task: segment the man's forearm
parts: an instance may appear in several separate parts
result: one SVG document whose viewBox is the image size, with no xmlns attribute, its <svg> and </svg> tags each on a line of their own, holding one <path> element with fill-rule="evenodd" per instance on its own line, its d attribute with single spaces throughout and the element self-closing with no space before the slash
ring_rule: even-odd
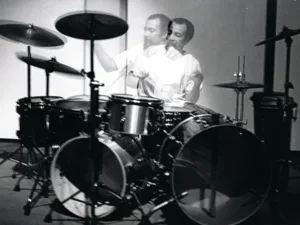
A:
<svg viewBox="0 0 300 225">
<path fill-rule="evenodd" d="M 203 75 L 199 73 L 199 74 L 193 76 L 188 83 L 189 88 L 187 88 L 185 97 L 186 101 L 193 102 L 191 103 L 195 103 L 199 100 L 200 96 L 200 88 L 203 81 Z"/>
<path fill-rule="evenodd" d="M 99 43 L 95 45 L 95 53 L 100 63 L 106 72 L 112 72 L 118 70 L 117 66 L 115 62 L 112 57 L 107 54 Z"/>
</svg>

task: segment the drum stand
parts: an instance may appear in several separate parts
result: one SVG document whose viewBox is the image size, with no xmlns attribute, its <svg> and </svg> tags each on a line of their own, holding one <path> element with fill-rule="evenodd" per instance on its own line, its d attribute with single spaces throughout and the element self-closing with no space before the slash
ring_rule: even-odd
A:
<svg viewBox="0 0 300 225">
<path fill-rule="evenodd" d="M 37 175 L 34 183 L 26 203 L 23 208 L 24 210 L 24 214 L 26 215 L 30 215 L 30 212 L 33 207 L 39 198 L 39 197 L 44 196 L 46 199 L 48 196 L 50 191 L 49 188 L 50 183 L 51 185 L 50 176 L 50 168 L 52 156 L 51 158 L 50 153 L 50 148 L 52 145 L 52 141 L 50 137 L 51 136 L 50 129 L 50 113 L 49 90 L 49 79 L 51 71 L 46 70 L 46 96 L 43 100 L 46 104 L 45 108 L 46 124 L 45 123 L 46 131 L 46 143 L 44 147 L 44 153 L 40 154 L 43 156 L 42 157 L 35 165 L 31 166 L 38 169 Z M 32 200 L 34 193 L 37 189 L 37 185 L 41 186 L 41 191 L 35 198 L 36 202 Z M 41 176 L 43 179 L 41 184 L 40 184 L 40 180 Z"/>
</svg>

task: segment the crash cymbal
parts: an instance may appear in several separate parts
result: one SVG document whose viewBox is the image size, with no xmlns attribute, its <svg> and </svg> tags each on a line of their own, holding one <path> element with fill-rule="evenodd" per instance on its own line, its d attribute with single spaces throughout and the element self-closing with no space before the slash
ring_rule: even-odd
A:
<svg viewBox="0 0 300 225">
<path fill-rule="evenodd" d="M 226 83 L 213 85 L 213 86 L 225 88 L 236 89 L 242 90 L 244 89 L 248 89 L 261 88 L 265 86 L 262 84 L 250 83 L 246 81 L 240 81 L 238 82 Z"/>
<path fill-rule="evenodd" d="M 32 66 L 40 68 L 45 70 L 49 72 L 49 73 L 54 72 L 59 72 L 67 74 L 82 76 L 81 72 L 73 68 L 63 64 L 57 62 L 55 58 L 53 58 L 49 60 L 44 57 L 36 55 L 32 55 L 31 57 L 26 56 L 26 53 L 17 53 L 16 56 L 22 61 Z"/>
<path fill-rule="evenodd" d="M 55 22 L 55 26 L 58 31 L 68 36 L 79 39 L 90 40 L 100 40 L 114 38 L 122 35 L 126 33 L 128 29 L 128 24 L 124 20 L 113 15 L 95 11 L 86 11 L 88 12 L 81 11 L 77 11 L 68 14 L 61 17 Z"/>
<path fill-rule="evenodd" d="M 284 39 L 288 37 L 294 36 L 300 34 L 300 29 L 294 30 L 290 29 L 285 26 L 284 26 L 281 32 L 277 35 L 271 38 L 265 40 L 254 45 L 257 46 L 273 42 L 278 41 Z"/>
<path fill-rule="evenodd" d="M 67 39 L 63 40 L 55 34 L 56 33 L 50 30 L 39 27 L 32 24 L 26 24 L 18 23 L 14 24 L 10 23 L 11 24 L 0 24 L 0 35 L 1 35 L 11 40 L 25 44 L 29 46 L 44 47 L 55 47 L 64 45 Z"/>
</svg>

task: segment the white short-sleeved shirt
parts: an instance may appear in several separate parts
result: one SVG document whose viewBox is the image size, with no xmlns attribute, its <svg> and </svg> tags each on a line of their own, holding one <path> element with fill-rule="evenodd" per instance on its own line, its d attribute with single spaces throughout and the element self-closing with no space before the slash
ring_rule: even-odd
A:
<svg viewBox="0 0 300 225">
<path fill-rule="evenodd" d="M 140 95 L 146 95 L 159 98 L 163 100 L 168 103 L 173 102 L 177 102 L 181 101 L 185 102 L 185 94 L 193 89 L 193 79 L 201 75 L 201 68 L 199 62 L 190 54 L 186 53 L 182 55 L 178 51 L 171 47 L 167 51 L 176 51 L 181 55 L 174 58 L 174 57 L 169 58 L 165 48 L 165 46 L 156 46 L 154 51 L 155 53 L 152 52 L 149 57 L 144 51 L 144 55 L 137 61 L 134 71 L 136 75 L 141 77 L 138 91 Z"/>
<path fill-rule="evenodd" d="M 168 48 L 169 54 L 171 50 L 179 54 L 173 57 L 167 57 L 167 51 L 164 45 L 150 47 L 144 51 L 143 45 L 139 45 L 120 54 L 114 58 L 117 67 L 125 72 L 126 64 L 128 72 L 132 71 L 134 75 L 140 78 L 138 88 L 138 94 L 154 97 L 162 99 L 167 103 L 174 102 L 184 102 L 186 92 L 190 91 L 193 87 L 192 77 L 201 74 L 201 68 L 199 62 L 190 54 L 186 53 L 182 55 L 172 47 Z"/>
</svg>

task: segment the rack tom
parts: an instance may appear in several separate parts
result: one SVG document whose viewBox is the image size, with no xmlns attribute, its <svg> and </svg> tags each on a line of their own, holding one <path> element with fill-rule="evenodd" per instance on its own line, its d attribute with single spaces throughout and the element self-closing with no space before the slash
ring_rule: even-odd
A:
<svg viewBox="0 0 300 225">
<path fill-rule="evenodd" d="M 143 96 L 137 96 L 125 94 L 112 94 L 110 100 L 108 104 L 108 127 L 110 131 L 134 135 L 152 135 L 158 132 L 162 126 L 163 118 L 163 100 L 155 98 Z"/>
<path fill-rule="evenodd" d="M 19 115 L 20 115 L 19 119 L 19 123 L 20 129 L 17 133 L 20 139 L 27 138 L 31 139 L 34 145 L 40 146 L 44 146 L 47 142 L 47 140 L 51 140 L 50 133 L 50 128 L 51 124 L 50 121 L 49 116 L 52 112 L 53 108 L 57 102 L 64 98 L 57 96 L 34 96 L 29 99 L 28 97 L 22 98 L 17 101 L 17 105 L 16 110 Z"/>
<path fill-rule="evenodd" d="M 78 96 L 74 96 L 67 99 L 60 100 L 56 104 L 55 109 L 52 115 L 52 132 L 54 137 L 57 144 L 61 144 L 70 139 L 78 136 L 82 133 L 88 133 L 88 118 L 90 114 L 90 97 L 86 95 L 80 95 Z M 99 121 L 96 122 L 100 130 L 105 130 L 106 125 L 105 124 L 106 118 L 105 120 L 106 105 L 108 101 L 109 97 L 104 95 L 99 95 Z"/>
</svg>

